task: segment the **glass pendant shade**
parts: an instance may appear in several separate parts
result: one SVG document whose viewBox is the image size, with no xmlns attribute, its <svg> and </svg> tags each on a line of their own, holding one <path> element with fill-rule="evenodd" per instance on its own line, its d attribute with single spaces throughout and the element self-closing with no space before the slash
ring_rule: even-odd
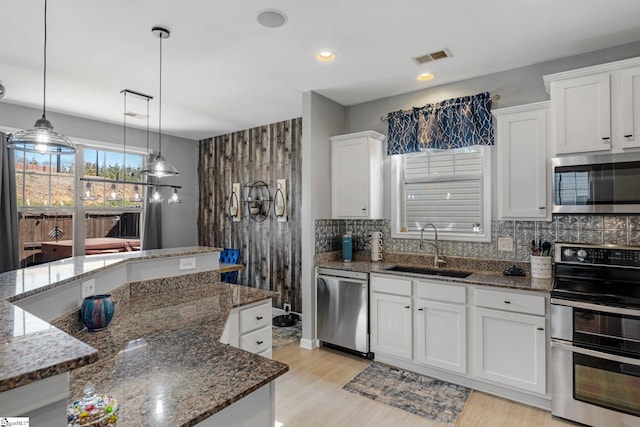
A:
<svg viewBox="0 0 640 427">
<path fill-rule="evenodd" d="M 88 201 L 97 200 L 97 196 L 93 195 L 92 192 L 92 186 L 91 182 L 87 182 L 85 186 L 85 191 L 83 195 L 79 198 L 82 200 Z"/>
<path fill-rule="evenodd" d="M 162 203 L 163 201 L 163 199 L 160 192 L 159 187 L 154 187 L 151 195 L 149 199 L 149 203 Z"/>
<path fill-rule="evenodd" d="M 174 188 L 171 196 L 168 201 L 168 204 L 177 204 L 181 203 L 181 199 L 179 197 L 177 188 Z"/>
<path fill-rule="evenodd" d="M 133 193 L 134 193 L 129 200 L 131 202 L 141 202 L 142 200 L 141 196 L 140 195 L 140 190 L 138 185 L 134 185 L 133 189 Z"/>
<path fill-rule="evenodd" d="M 178 171 L 175 167 L 168 163 L 161 153 L 157 153 L 159 154 L 153 156 L 151 161 L 145 165 L 141 172 L 143 174 L 150 176 L 160 177 L 173 176 L 178 176 Z"/>
<path fill-rule="evenodd" d="M 43 154 L 72 154 L 76 152 L 75 147 L 68 137 L 54 131 L 51 123 L 46 117 L 46 81 L 47 59 L 47 0 L 45 0 L 44 13 L 44 58 L 43 87 L 43 106 L 42 117 L 36 121 L 32 129 L 20 131 L 12 135 L 8 141 L 8 147 L 18 150 Z"/>
<path fill-rule="evenodd" d="M 112 183 L 110 187 L 109 194 L 109 195 L 107 198 L 108 201 L 118 201 L 122 200 L 118 197 L 117 191 L 117 187 L 115 183 Z"/>
</svg>

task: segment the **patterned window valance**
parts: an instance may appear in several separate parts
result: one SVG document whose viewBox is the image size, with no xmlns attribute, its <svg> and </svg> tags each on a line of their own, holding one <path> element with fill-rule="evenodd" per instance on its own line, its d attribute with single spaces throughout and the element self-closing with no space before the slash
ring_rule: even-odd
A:
<svg viewBox="0 0 640 427">
<path fill-rule="evenodd" d="M 494 134 L 491 113 L 491 98 L 488 92 L 475 95 L 450 99 L 434 104 L 428 104 L 423 107 L 405 111 L 397 111 L 388 114 L 388 147 L 387 151 L 389 155 L 415 152 L 427 149 L 449 149 L 460 148 L 475 145 L 494 145 Z"/>
</svg>

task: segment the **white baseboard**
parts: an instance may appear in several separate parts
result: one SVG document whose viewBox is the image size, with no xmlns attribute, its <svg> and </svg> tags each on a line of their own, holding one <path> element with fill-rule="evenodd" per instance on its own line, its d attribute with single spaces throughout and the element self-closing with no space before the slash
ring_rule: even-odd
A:
<svg viewBox="0 0 640 427">
<path fill-rule="evenodd" d="M 300 341 L 300 347 L 301 347 L 308 350 L 312 350 L 319 347 L 319 340 L 315 339 L 315 340 L 303 338 Z"/>
</svg>

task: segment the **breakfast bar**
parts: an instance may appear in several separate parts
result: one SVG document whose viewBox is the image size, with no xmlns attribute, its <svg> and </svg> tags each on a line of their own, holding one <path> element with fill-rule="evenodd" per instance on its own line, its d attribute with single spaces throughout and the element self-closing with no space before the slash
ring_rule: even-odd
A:
<svg viewBox="0 0 640 427">
<path fill-rule="evenodd" d="M 241 307 L 270 300 L 275 294 L 269 291 L 219 282 L 219 272 L 240 268 L 232 265 L 218 265 L 216 248 L 193 247 L 164 250 L 80 257 L 50 264 L 48 268 L 59 269 L 58 281 L 45 280 L 42 267 L 14 271 L 0 275 L 3 292 L 0 308 L 2 316 L 2 356 L 0 364 L 0 411 L 3 415 L 31 417 L 31 425 L 63 425 L 67 422 L 61 410 L 82 398 L 88 383 L 100 394 L 110 395 L 118 401 L 117 426 L 162 425 L 190 426 L 241 425 L 266 425 L 273 422 L 274 379 L 288 371 L 286 365 L 220 342 L 231 313 Z M 80 288 L 93 279 L 97 293 L 110 293 L 116 302 L 116 312 L 110 325 L 104 330 L 89 333 L 83 326 L 78 315 Z M 38 298 L 54 303 L 65 296 L 65 290 L 77 298 L 61 312 L 44 310 L 40 314 Z M 180 271 L 180 258 L 187 258 L 189 267 L 194 266 L 192 270 Z M 35 275 L 40 275 L 40 286 L 35 286 Z M 61 421 L 51 423 L 51 413 Z M 9 287 L 21 292 L 8 292 Z"/>
</svg>

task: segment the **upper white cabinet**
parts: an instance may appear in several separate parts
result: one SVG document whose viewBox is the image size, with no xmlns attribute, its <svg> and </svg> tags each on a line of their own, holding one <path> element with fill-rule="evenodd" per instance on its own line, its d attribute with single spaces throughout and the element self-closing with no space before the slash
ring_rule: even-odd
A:
<svg viewBox="0 0 640 427">
<path fill-rule="evenodd" d="M 494 110 L 491 113 L 496 117 L 498 169 L 498 219 L 515 219 L 542 220 L 551 218 L 551 190 L 547 181 L 547 158 L 549 101 Z"/>
<path fill-rule="evenodd" d="M 544 76 L 544 81 L 551 98 L 551 135 L 553 154 L 565 154 L 608 151 L 621 152 L 626 148 L 640 148 L 640 135 L 636 136 L 636 130 L 640 130 L 640 58 L 631 59 Z"/>
<path fill-rule="evenodd" d="M 331 137 L 332 147 L 332 219 L 382 219 L 384 215 L 383 208 L 383 146 L 384 136 L 374 131 L 362 132 Z"/>
</svg>

